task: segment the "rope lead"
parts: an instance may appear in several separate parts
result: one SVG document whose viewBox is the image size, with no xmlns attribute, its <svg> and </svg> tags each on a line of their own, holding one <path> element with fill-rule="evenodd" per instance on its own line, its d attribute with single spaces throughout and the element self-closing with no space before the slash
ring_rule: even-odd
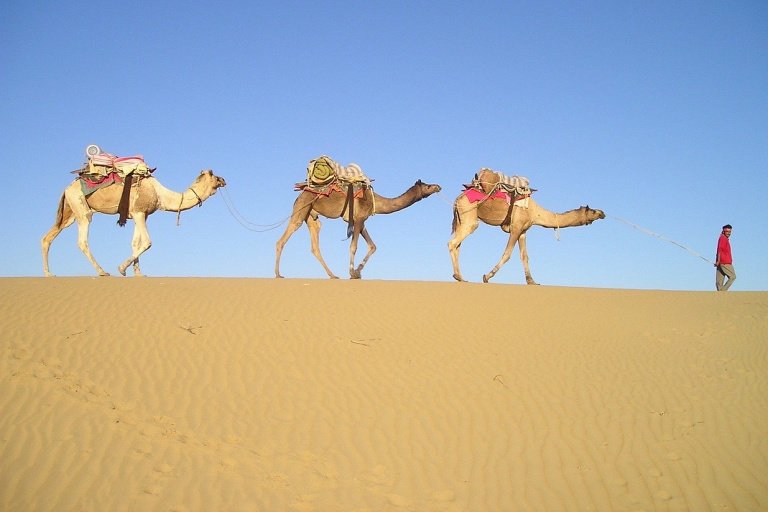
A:
<svg viewBox="0 0 768 512">
<path fill-rule="evenodd" d="M 700 254 L 683 245 L 660 234 L 654 232 L 630 222 L 624 219 L 618 217 L 612 216 L 607 216 L 614 219 L 615 219 L 649 235 L 662 240 L 673 244 L 679 247 L 693 255 L 709 263 L 714 265 L 714 262 L 706 258 Z"/>
<path fill-rule="evenodd" d="M 240 213 L 234 205 L 226 189 L 221 188 L 222 198 L 229 212 L 240 225 L 249 230 L 256 232 L 265 232 L 273 230 L 279 227 L 291 218 L 290 216 L 276 223 L 265 225 L 256 224 L 249 221 Z"/>
</svg>

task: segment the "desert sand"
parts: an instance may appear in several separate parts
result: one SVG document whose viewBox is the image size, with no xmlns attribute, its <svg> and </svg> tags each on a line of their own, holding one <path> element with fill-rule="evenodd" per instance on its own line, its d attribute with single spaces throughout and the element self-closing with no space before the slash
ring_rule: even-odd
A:
<svg viewBox="0 0 768 512">
<path fill-rule="evenodd" d="M 1 347 L 0 368 L 0 511 L 512 511 L 766 511 L 768 501 L 768 292 L 685 292 L 596 289 L 472 283 L 277 279 L 72 277 L 74 278 L 0 278 Z"/>
</svg>

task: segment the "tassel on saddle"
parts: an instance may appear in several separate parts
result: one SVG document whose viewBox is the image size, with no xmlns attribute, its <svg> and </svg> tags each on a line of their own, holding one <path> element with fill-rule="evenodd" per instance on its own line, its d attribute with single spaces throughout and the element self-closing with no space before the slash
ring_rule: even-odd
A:
<svg viewBox="0 0 768 512">
<path fill-rule="evenodd" d="M 351 237 L 354 231 L 354 184 L 350 182 L 347 186 L 347 192 L 345 204 L 341 214 L 342 218 L 344 214 L 348 209 L 349 214 L 348 217 L 347 240 Z"/>
<path fill-rule="evenodd" d="M 129 206 L 130 192 L 133 179 L 133 173 L 131 172 L 126 175 L 124 180 L 122 193 L 118 207 L 118 211 L 119 217 L 117 223 L 121 227 L 126 225 L 129 211 Z"/>
</svg>

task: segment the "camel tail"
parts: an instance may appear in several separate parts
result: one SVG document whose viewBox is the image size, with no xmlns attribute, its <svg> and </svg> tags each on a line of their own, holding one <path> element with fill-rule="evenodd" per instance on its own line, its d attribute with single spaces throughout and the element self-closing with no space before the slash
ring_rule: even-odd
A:
<svg viewBox="0 0 768 512">
<path fill-rule="evenodd" d="M 56 216 L 55 225 L 57 228 L 61 228 L 62 226 L 64 215 L 64 211 L 65 195 L 62 193 L 59 203 Z"/>
<path fill-rule="evenodd" d="M 455 204 L 453 210 L 452 232 L 450 233 L 454 234 L 456 231 L 461 222 L 459 213 L 458 209 Z"/>
</svg>

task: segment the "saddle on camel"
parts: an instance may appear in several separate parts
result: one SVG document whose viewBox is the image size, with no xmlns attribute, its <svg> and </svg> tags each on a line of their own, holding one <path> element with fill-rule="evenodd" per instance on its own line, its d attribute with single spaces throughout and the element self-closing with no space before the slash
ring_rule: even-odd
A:
<svg viewBox="0 0 768 512">
<path fill-rule="evenodd" d="M 86 197 L 99 189 L 115 184 L 120 184 L 124 186 L 118 209 L 119 217 L 117 223 L 121 226 L 126 225 L 128 214 L 128 204 L 131 186 L 137 186 L 141 179 L 150 175 L 157 169 L 148 167 L 142 155 L 137 155 L 126 157 L 119 157 L 101 150 L 98 145 L 92 144 L 86 147 L 86 155 L 87 159 L 82 168 L 71 172 L 78 175 L 82 188 L 83 193 Z"/>
<path fill-rule="evenodd" d="M 367 177 L 357 163 L 350 163 L 345 168 L 325 154 L 310 161 L 307 168 L 307 178 L 305 182 L 295 183 L 295 190 L 311 192 L 319 196 L 328 196 L 334 192 L 340 192 L 346 194 L 346 199 L 342 215 L 346 212 L 350 213 L 347 232 L 348 239 L 352 234 L 354 214 L 354 199 L 363 197 L 366 190 L 371 189 L 372 180 Z"/>
<path fill-rule="evenodd" d="M 527 177 L 514 175 L 510 176 L 488 168 L 481 168 L 475 175 L 470 184 L 464 184 L 464 194 L 471 203 L 481 202 L 490 199 L 504 199 L 509 206 L 506 218 L 502 225 L 508 225 L 511 220 L 512 211 L 514 206 L 528 208 L 528 200 L 536 190 L 529 187 L 529 181 Z"/>
</svg>

